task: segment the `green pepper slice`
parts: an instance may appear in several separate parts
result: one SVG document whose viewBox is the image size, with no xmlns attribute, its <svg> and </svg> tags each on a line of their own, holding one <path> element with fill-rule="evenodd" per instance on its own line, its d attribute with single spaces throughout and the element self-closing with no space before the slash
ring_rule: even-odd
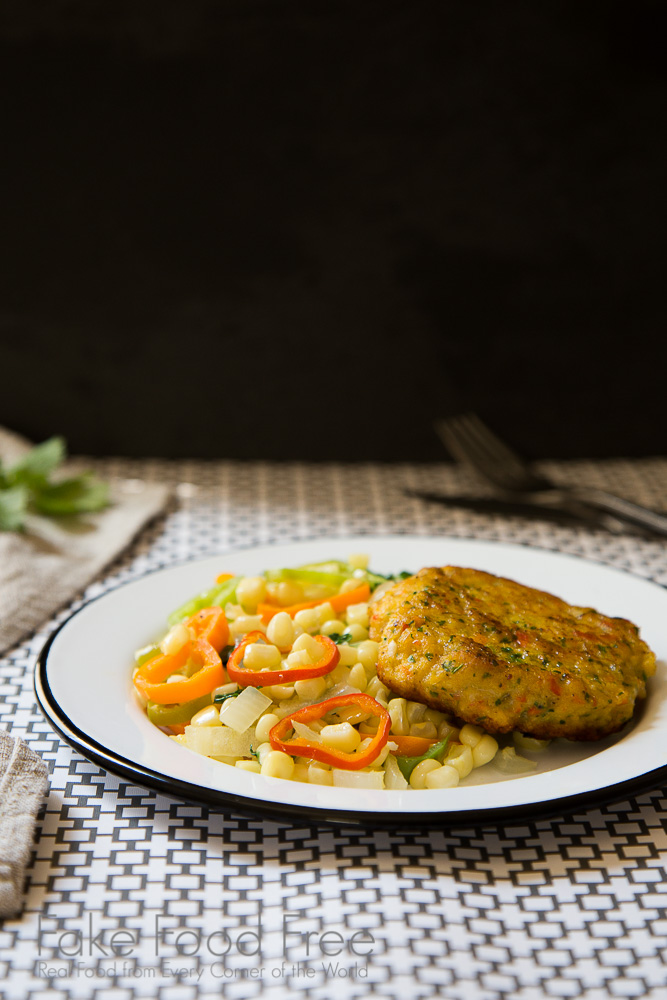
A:
<svg viewBox="0 0 667 1000">
<path fill-rule="evenodd" d="M 211 704 L 211 695 L 207 694 L 201 697 L 182 704 L 166 705 L 159 704 L 149 701 L 146 709 L 149 720 L 157 726 L 168 726 L 188 723 L 193 716 L 203 708 Z"/>
</svg>

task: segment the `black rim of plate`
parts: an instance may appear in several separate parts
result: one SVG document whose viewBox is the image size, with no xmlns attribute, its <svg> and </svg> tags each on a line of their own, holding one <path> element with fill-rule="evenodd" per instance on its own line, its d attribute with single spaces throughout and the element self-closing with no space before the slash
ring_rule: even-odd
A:
<svg viewBox="0 0 667 1000">
<path fill-rule="evenodd" d="M 498 827 L 510 822 L 547 819 L 610 804 L 655 789 L 667 781 L 667 764 L 624 781 L 574 795 L 525 804 L 464 811 L 402 814 L 333 809 L 329 810 L 314 806 L 286 805 L 210 788 L 182 780 L 142 766 L 106 748 L 77 727 L 58 703 L 49 685 L 47 673 L 48 656 L 53 643 L 64 627 L 84 609 L 120 587 L 115 588 L 87 601 L 66 618 L 49 637 L 39 653 L 34 672 L 34 689 L 42 714 L 58 734 L 72 747 L 105 771 L 161 794 L 224 812 L 230 811 L 286 824 L 294 821 L 356 827 L 422 830 L 468 827 Z M 633 577 L 626 571 L 595 560 L 584 560 Z M 547 553 L 552 551 L 534 546 L 524 546 Z M 164 567 L 152 572 L 164 571 L 176 567 Z M 137 581 L 131 580 L 118 586 L 123 587 Z M 478 541 L 473 538 L 456 540 Z"/>
</svg>

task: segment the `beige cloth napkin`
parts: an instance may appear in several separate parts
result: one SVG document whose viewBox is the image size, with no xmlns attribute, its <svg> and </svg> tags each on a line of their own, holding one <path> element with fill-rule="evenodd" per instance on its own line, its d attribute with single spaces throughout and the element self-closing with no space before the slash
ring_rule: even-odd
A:
<svg viewBox="0 0 667 1000">
<path fill-rule="evenodd" d="M 168 487 L 139 481 L 111 482 L 111 507 L 97 513 L 76 518 L 29 517 L 25 533 L 0 532 L 0 655 L 42 624 L 61 606 L 69 601 L 107 564 L 125 548 L 142 526 L 162 510 L 168 498 Z M 35 818 L 47 786 L 47 769 L 41 758 L 20 739 L 0 730 L 0 918 L 16 914 L 21 908 L 25 867 L 29 859 L 34 834 Z M 0 428 L 0 460 L 11 465 L 31 446 L 26 440 Z"/>
<path fill-rule="evenodd" d="M 47 789 L 47 768 L 40 756 L 31 750 L 22 739 L 11 737 L 6 731 L 0 731 L 0 918 L 10 917 L 18 913 L 22 907 L 25 868 L 29 860 L 34 836 L 35 818 Z"/>
<path fill-rule="evenodd" d="M 163 509 L 168 497 L 168 488 L 161 484 L 122 480 L 111 484 L 112 506 L 98 513 L 72 518 L 30 517 L 25 533 L 0 532 L 0 655 L 38 627 L 85 586 L 116 556 L 123 550 L 142 527 Z M 0 459 L 10 465 L 31 446 L 25 440 L 0 428 Z"/>
</svg>

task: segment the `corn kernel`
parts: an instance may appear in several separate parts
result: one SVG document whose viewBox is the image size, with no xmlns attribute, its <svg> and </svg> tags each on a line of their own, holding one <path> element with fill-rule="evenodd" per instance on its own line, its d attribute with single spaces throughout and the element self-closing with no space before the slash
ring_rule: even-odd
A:
<svg viewBox="0 0 667 1000">
<path fill-rule="evenodd" d="M 229 626 L 230 635 L 234 638 L 239 638 L 251 631 L 259 630 L 265 633 L 266 627 L 259 615 L 246 615 L 244 614 L 235 619 Z"/>
<path fill-rule="evenodd" d="M 313 637 L 306 633 L 304 633 L 295 640 L 292 648 L 292 652 L 306 651 L 312 662 L 314 662 L 321 659 L 323 654 L 323 648 Z"/>
<path fill-rule="evenodd" d="M 267 626 L 267 638 L 278 647 L 285 649 L 291 647 L 295 637 L 294 624 L 290 616 L 287 612 L 279 612 L 272 617 Z"/>
<path fill-rule="evenodd" d="M 391 720 L 391 733 L 400 736 L 408 735 L 410 728 L 407 716 L 407 703 L 405 698 L 392 698 L 388 703 L 388 710 Z"/>
<path fill-rule="evenodd" d="M 309 767 L 307 762 L 300 761 L 295 763 L 294 769 L 291 780 L 308 783 L 309 781 Z"/>
<path fill-rule="evenodd" d="M 296 694 L 301 698 L 307 701 L 311 700 L 315 701 L 323 695 L 327 687 L 327 681 L 325 676 L 296 681 L 294 685 Z"/>
<path fill-rule="evenodd" d="M 381 703 L 386 705 L 390 696 L 390 691 L 382 682 L 378 677 L 374 677 L 369 682 L 366 689 L 366 693 Z"/>
<path fill-rule="evenodd" d="M 288 668 L 302 667 L 311 665 L 312 661 L 307 651 L 302 649 L 288 653 L 285 663 Z"/>
<path fill-rule="evenodd" d="M 278 684 L 274 685 L 261 687 L 262 693 L 276 702 L 291 699 L 294 694 L 294 685 L 286 684 Z"/>
<path fill-rule="evenodd" d="M 223 695 L 233 693 L 238 690 L 239 686 L 237 683 L 226 683 L 213 690 L 212 695 L 213 698 L 218 695 Z"/>
<path fill-rule="evenodd" d="M 352 667 L 359 661 L 364 662 L 358 653 L 358 649 L 343 643 L 338 646 L 340 656 L 339 665 L 347 667 Z"/>
<path fill-rule="evenodd" d="M 320 621 L 319 615 L 316 608 L 308 608 L 297 612 L 294 617 L 294 622 L 304 630 L 304 633 L 314 633 L 319 629 Z"/>
<path fill-rule="evenodd" d="M 324 726 L 321 733 L 322 742 L 329 747 L 344 752 L 353 752 L 359 745 L 361 741 L 360 733 L 348 722 L 343 722 L 337 724 Z"/>
<path fill-rule="evenodd" d="M 354 569 L 360 569 L 364 570 L 368 568 L 369 562 L 369 555 L 365 553 L 353 553 L 348 558 L 348 564 Z"/>
<path fill-rule="evenodd" d="M 421 737 L 429 739 L 437 739 L 437 727 L 430 721 L 422 721 L 411 724 L 409 734 L 412 736 Z"/>
<path fill-rule="evenodd" d="M 327 686 L 336 686 L 336 685 L 348 682 L 350 670 L 340 662 L 326 677 L 327 681 Z"/>
<path fill-rule="evenodd" d="M 368 640 L 369 634 L 368 629 L 358 624 L 353 623 L 346 626 L 344 631 L 348 642 L 354 643 Z"/>
<path fill-rule="evenodd" d="M 350 671 L 348 682 L 352 687 L 354 687 L 363 692 L 367 686 L 367 682 L 366 671 L 361 663 L 357 663 Z"/>
<path fill-rule="evenodd" d="M 460 777 L 458 771 L 447 764 L 426 774 L 424 781 L 424 785 L 426 789 L 445 788 L 450 788 L 459 785 Z"/>
<path fill-rule="evenodd" d="M 379 644 L 373 640 L 367 639 L 359 643 L 355 650 L 359 661 L 369 673 L 374 671 L 377 663 L 379 648 Z"/>
<path fill-rule="evenodd" d="M 407 712 L 408 720 L 411 726 L 416 723 L 421 722 L 424 718 L 427 706 L 422 703 L 413 701 L 409 701 L 407 705 Z"/>
<path fill-rule="evenodd" d="M 291 779 L 294 773 L 295 765 L 292 757 L 282 751 L 272 750 L 266 756 L 261 766 L 261 774 L 266 776 L 280 778 L 287 780 Z"/>
<path fill-rule="evenodd" d="M 491 761 L 495 756 L 498 749 L 498 743 L 492 736 L 485 734 L 472 749 L 474 767 L 479 767 Z"/>
<path fill-rule="evenodd" d="M 467 745 L 454 744 L 449 751 L 444 763 L 456 769 L 461 779 L 467 777 L 471 772 L 474 766 L 472 749 Z"/>
<path fill-rule="evenodd" d="M 261 743 L 266 743 L 269 739 L 270 730 L 279 722 L 278 716 L 272 713 L 268 713 L 260 717 L 255 728 L 255 739 Z"/>
<path fill-rule="evenodd" d="M 219 710 L 218 706 L 212 704 L 203 708 L 193 715 L 190 721 L 190 725 L 206 727 L 214 727 L 222 725 L 219 718 Z"/>
<path fill-rule="evenodd" d="M 467 724 L 462 727 L 459 736 L 460 742 L 474 748 L 483 736 L 484 734 L 483 730 L 479 727 L 471 724 Z"/>
<path fill-rule="evenodd" d="M 383 765 L 390 751 L 388 743 L 379 751 L 377 756 L 369 763 L 368 767 L 372 768 L 376 768 Z M 367 748 L 370 744 L 372 742 L 370 738 L 362 740 L 357 752 L 361 752 Z"/>
<path fill-rule="evenodd" d="M 425 779 L 428 773 L 440 769 L 442 765 L 438 762 L 432 759 L 428 759 L 416 765 L 411 774 L 409 783 L 412 788 L 418 790 L 425 788 Z"/>
<path fill-rule="evenodd" d="M 261 773 L 261 767 L 257 760 L 238 760 L 235 764 L 236 768 L 254 773 Z"/>
<path fill-rule="evenodd" d="M 346 626 L 344 622 L 338 619 L 331 618 L 324 621 L 320 628 L 321 633 L 328 636 L 334 634 L 342 634 L 345 630 Z"/>
<path fill-rule="evenodd" d="M 267 593 L 265 580 L 259 576 L 254 576 L 250 577 L 243 577 L 236 587 L 236 596 L 238 601 L 243 607 L 245 611 L 252 614 L 256 611 L 258 604 L 264 601 Z"/>
<path fill-rule="evenodd" d="M 345 594 L 357 589 L 360 585 L 360 580 L 356 578 L 352 577 L 344 581 L 342 585 L 340 586 L 339 591 L 340 594 Z"/>
<path fill-rule="evenodd" d="M 183 622 L 173 626 L 167 633 L 160 644 L 160 649 L 164 655 L 172 656 L 179 652 L 184 645 L 191 640 L 191 633 L 187 626 Z"/>
<path fill-rule="evenodd" d="M 335 613 L 333 607 L 329 601 L 326 601 L 315 609 L 317 611 L 320 625 L 335 618 Z"/>
<path fill-rule="evenodd" d="M 367 629 L 369 624 L 369 616 L 368 603 L 364 602 L 348 606 L 346 614 L 348 625 L 356 624 Z"/>
<path fill-rule="evenodd" d="M 267 756 L 273 749 L 269 742 L 265 742 L 254 748 L 258 758 L 260 765 L 262 765 Z"/>
<path fill-rule="evenodd" d="M 277 646 L 271 644 L 257 643 L 251 643 L 245 649 L 243 656 L 244 667 L 250 670 L 256 670 L 260 671 L 269 670 L 275 670 L 280 668 L 282 660 L 280 652 Z"/>
</svg>

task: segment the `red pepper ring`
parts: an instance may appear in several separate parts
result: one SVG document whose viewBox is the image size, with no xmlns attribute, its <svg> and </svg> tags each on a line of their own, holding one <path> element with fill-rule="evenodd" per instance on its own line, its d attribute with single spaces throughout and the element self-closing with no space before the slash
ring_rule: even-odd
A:
<svg viewBox="0 0 667 1000">
<path fill-rule="evenodd" d="M 339 768 L 353 770 L 362 769 L 373 761 L 388 742 L 391 720 L 388 711 L 372 697 L 361 693 L 352 693 L 332 698 L 301 709 L 284 718 L 270 730 L 269 741 L 273 749 L 282 751 L 290 755 L 304 757 L 326 763 Z M 319 719 L 334 709 L 350 705 L 354 705 L 380 719 L 378 730 L 368 746 L 361 752 L 345 752 L 336 750 L 319 743 L 310 742 L 303 737 L 296 737 L 288 741 L 283 738 L 293 727 L 294 721 L 306 723 Z"/>
<path fill-rule="evenodd" d="M 320 635 L 312 637 L 322 648 L 322 655 L 320 659 L 311 664 L 274 670 L 257 671 L 248 669 L 242 666 L 244 653 L 247 646 L 257 641 L 267 642 L 264 632 L 257 630 L 246 634 L 239 646 L 232 653 L 227 663 L 226 668 L 230 681 L 239 683 L 241 685 L 257 687 L 293 682 L 322 676 L 331 672 L 339 662 L 340 653 L 336 644 L 326 636 Z"/>
</svg>

